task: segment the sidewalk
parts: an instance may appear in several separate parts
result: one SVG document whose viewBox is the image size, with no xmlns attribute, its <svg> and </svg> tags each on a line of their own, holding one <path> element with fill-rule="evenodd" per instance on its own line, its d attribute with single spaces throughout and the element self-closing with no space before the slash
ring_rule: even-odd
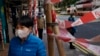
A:
<svg viewBox="0 0 100 56">
<path fill-rule="evenodd" d="M 8 50 L 8 48 L 9 44 L 5 44 L 5 50 L 1 50 L 0 48 L 0 56 L 7 56 Z"/>
</svg>

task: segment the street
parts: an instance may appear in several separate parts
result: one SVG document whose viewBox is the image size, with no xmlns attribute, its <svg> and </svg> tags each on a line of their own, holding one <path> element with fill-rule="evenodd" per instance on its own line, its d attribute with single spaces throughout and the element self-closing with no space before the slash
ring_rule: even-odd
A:
<svg viewBox="0 0 100 56">
<path fill-rule="evenodd" d="M 90 39 L 91 38 L 95 36 L 100 34 L 100 22 L 92 22 L 94 23 L 90 23 L 78 26 L 77 29 L 77 33 L 74 35 L 77 37 L 82 37 Z"/>
<path fill-rule="evenodd" d="M 77 31 L 75 34 L 75 37 L 80 38 L 78 37 L 88 38 L 88 39 L 100 34 L 100 21 L 97 21 L 89 23 L 81 25 L 80 25 L 76 27 Z M 69 16 L 70 15 L 58 15 L 57 18 L 61 20 L 67 20 Z M 79 16 L 75 16 L 75 20 L 79 19 Z M 99 20 L 100 20 L 100 19 L 99 18 Z"/>
<path fill-rule="evenodd" d="M 84 24 L 83 25 L 80 25 L 75 28 L 77 29 L 77 32 L 75 33 L 75 36 L 76 38 L 86 38 L 86 39 L 89 39 L 95 36 L 100 34 L 100 19 L 96 21 L 95 19 L 93 22 L 90 23 Z M 80 52 L 80 51 L 73 50 L 73 51 L 68 48 L 68 45 L 70 45 L 68 43 L 67 44 L 64 44 L 66 48 L 65 48 L 67 52 L 67 54 L 68 56 L 75 56 L 75 55 L 77 56 L 79 55 L 82 54 L 83 56 L 88 56 L 85 54 Z M 61 20 L 67 20 L 68 19 L 69 15 L 67 16 L 66 15 L 61 15 L 57 17 Z M 100 43 L 91 43 L 92 44 L 100 45 Z M 78 16 L 75 17 L 75 20 L 79 19 L 79 17 Z M 73 52 L 74 53 L 74 55 L 73 54 L 68 54 L 69 53 Z M 76 52 L 76 54 L 74 52 Z M 68 51 L 70 51 L 68 52 Z M 78 54 L 77 54 L 78 53 Z M 80 53 L 80 54 L 79 54 Z"/>
<path fill-rule="evenodd" d="M 97 22 L 89 23 L 77 26 L 76 30 L 77 28 L 77 32 L 75 33 L 75 37 L 78 38 L 84 38 L 89 39 L 99 34 L 100 34 L 100 21 Z M 90 56 L 82 52 L 78 49 L 73 50 L 69 49 L 69 43 L 65 42 L 63 42 L 64 47 L 66 54 L 66 56 Z M 57 19 L 63 20 L 67 20 L 69 16 L 70 15 L 65 16 L 67 15 L 57 15 Z M 59 56 L 56 43 L 54 43 L 55 48 L 54 46 L 55 53 L 55 56 Z M 44 38 L 44 41 L 47 46 L 47 42 L 46 39 L 48 38 Z M 90 44 L 95 44 L 99 45 L 99 43 L 92 43 Z M 76 21 L 79 17 L 75 17 Z"/>
</svg>

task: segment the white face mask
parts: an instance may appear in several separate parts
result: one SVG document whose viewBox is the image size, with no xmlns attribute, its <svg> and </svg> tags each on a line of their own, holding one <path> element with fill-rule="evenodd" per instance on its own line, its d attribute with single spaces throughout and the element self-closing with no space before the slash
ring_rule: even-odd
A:
<svg viewBox="0 0 100 56">
<path fill-rule="evenodd" d="M 29 29 L 25 28 L 22 30 L 20 29 L 16 30 L 16 36 L 18 36 L 22 39 L 23 38 L 25 38 L 29 35 L 30 31 Z"/>
</svg>

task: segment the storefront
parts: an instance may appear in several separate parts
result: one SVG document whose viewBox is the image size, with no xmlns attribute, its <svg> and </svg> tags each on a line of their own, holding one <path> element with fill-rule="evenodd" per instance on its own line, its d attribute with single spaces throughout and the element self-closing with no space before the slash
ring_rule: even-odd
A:
<svg viewBox="0 0 100 56">
<path fill-rule="evenodd" d="M 0 3 L 0 44 L 1 46 L 6 43 L 7 43 L 6 30 L 7 29 L 6 22 L 4 9 L 4 5 L 3 0 L 1 0 Z"/>
</svg>

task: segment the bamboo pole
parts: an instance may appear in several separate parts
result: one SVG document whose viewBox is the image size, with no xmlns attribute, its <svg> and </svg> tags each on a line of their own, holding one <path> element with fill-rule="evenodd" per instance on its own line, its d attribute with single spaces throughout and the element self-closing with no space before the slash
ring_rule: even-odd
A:
<svg viewBox="0 0 100 56">
<path fill-rule="evenodd" d="M 47 42 L 48 40 L 48 56 L 54 56 L 54 38 L 48 35 Z M 46 19 L 46 23 L 53 23 L 52 22 L 51 9 L 51 4 L 47 3 L 46 5 L 45 3 L 45 9 Z M 48 24 L 46 24 L 47 26 L 47 30 L 48 29 L 52 30 L 52 27 L 50 26 L 48 26 Z M 48 33 L 47 32 L 47 34 L 48 34 Z"/>
<path fill-rule="evenodd" d="M 62 41 L 57 38 L 55 38 L 56 42 L 58 48 L 59 56 L 66 56 L 66 55 Z M 53 26 L 53 30 L 55 34 L 59 34 L 59 29 L 58 25 L 54 25 L 56 26 Z"/>
<path fill-rule="evenodd" d="M 58 48 L 59 56 L 66 56 L 64 48 L 62 41 L 57 38 L 55 38 L 56 43 Z M 53 32 L 57 35 L 59 34 L 59 25 L 58 27 L 57 23 L 53 22 L 54 24 L 52 28 L 53 28 Z M 54 10 L 54 5 L 52 3 L 52 10 Z M 56 19 L 55 18 L 55 20 L 56 20 Z"/>
</svg>

